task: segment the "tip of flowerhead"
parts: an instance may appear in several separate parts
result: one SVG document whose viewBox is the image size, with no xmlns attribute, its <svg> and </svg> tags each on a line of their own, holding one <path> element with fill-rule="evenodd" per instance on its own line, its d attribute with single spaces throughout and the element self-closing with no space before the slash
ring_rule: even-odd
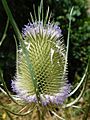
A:
<svg viewBox="0 0 90 120">
<path fill-rule="evenodd" d="M 38 34 L 42 31 L 43 31 L 43 35 L 45 33 L 48 33 L 46 34 L 50 36 L 54 34 L 54 36 L 57 36 L 55 37 L 60 38 L 62 35 L 62 31 L 58 25 L 50 23 L 48 23 L 45 25 L 41 22 L 43 21 L 37 22 L 39 21 L 35 22 L 32 23 L 30 21 L 27 25 L 23 25 L 25 26 L 22 28 L 22 33 L 23 37 L 25 37 L 29 35 L 34 35 L 34 36 Z"/>
</svg>

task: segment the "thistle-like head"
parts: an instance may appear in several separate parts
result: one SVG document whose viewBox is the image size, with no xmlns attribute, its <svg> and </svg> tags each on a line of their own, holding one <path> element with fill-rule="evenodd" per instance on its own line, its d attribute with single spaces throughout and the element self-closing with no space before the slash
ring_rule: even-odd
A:
<svg viewBox="0 0 90 120">
<path fill-rule="evenodd" d="M 47 23 L 44 22 L 44 20 L 40 20 L 36 21 L 30 22 L 28 24 L 24 26 L 22 33 L 26 50 L 28 54 L 28 59 L 32 67 L 32 71 L 29 70 L 27 59 L 25 54 L 23 51 L 22 46 L 20 46 L 18 54 L 18 58 L 17 65 L 16 80 L 14 81 L 12 81 L 12 85 L 13 89 L 17 94 L 19 97 L 28 102 L 38 102 L 38 99 L 37 94 L 39 94 L 39 98 L 41 103 L 44 105 L 46 105 L 50 103 L 58 104 L 62 104 L 66 98 L 67 98 L 70 91 L 70 86 L 67 82 L 67 72 L 65 63 L 66 59 L 66 52 L 65 47 L 63 41 L 63 37 L 62 32 L 59 26 L 47 20 Z M 32 77 L 32 73 L 33 75 L 33 80 Z M 33 70 L 33 74 L 32 72 Z"/>
</svg>

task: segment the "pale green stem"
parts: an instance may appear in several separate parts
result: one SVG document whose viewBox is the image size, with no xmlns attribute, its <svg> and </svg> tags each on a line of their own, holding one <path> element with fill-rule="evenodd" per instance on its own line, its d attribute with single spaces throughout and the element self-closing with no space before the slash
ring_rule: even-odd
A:
<svg viewBox="0 0 90 120">
<path fill-rule="evenodd" d="M 79 88 L 85 79 L 88 69 L 88 64 L 85 71 L 85 72 L 81 80 L 78 84 L 76 88 L 69 94 L 69 96 L 73 95 Z"/>
<path fill-rule="evenodd" d="M 9 19 L 8 17 L 6 24 L 4 32 L 0 42 L 0 47 L 6 37 L 6 33 L 8 28 L 9 23 Z"/>
<path fill-rule="evenodd" d="M 3 75 L 0 71 L 0 77 L 2 81 L 3 85 L 5 89 L 5 92 L 3 91 L 4 93 L 6 92 L 9 97 L 10 97 L 12 101 L 19 105 L 22 105 L 20 104 L 14 100 L 12 96 L 8 90 L 5 82 L 3 78 Z"/>
<path fill-rule="evenodd" d="M 69 46 L 69 42 L 71 29 L 71 25 L 72 15 L 74 7 L 72 7 L 70 12 L 69 19 L 69 26 L 68 31 L 67 42 L 66 53 L 65 64 L 64 68 L 64 72 L 66 72 L 67 67 L 68 57 Z"/>
<path fill-rule="evenodd" d="M 10 10 L 6 1 L 7 0 L 2 0 L 2 3 L 6 12 L 9 19 L 12 25 L 18 40 L 21 42 L 22 49 L 25 55 L 25 58 L 29 69 L 32 80 L 34 86 L 35 92 L 39 103 L 40 100 L 40 97 L 38 89 L 37 83 L 34 76 L 34 73 L 31 62 L 30 61 L 27 49 L 26 50 L 25 45 L 21 34 L 14 19 Z"/>
<path fill-rule="evenodd" d="M 18 46 L 17 41 L 15 36 L 14 36 L 16 48 L 16 68 L 17 68 L 16 72 L 18 73 Z"/>
<path fill-rule="evenodd" d="M 51 111 L 52 113 L 53 114 L 58 118 L 61 120 L 65 120 L 65 119 L 61 117 L 56 113 L 53 111 Z"/>
<path fill-rule="evenodd" d="M 65 108 L 70 107 L 79 101 L 83 94 L 86 86 L 86 80 L 85 82 L 82 89 L 81 93 L 79 95 L 74 101 L 63 106 Z"/>
<path fill-rule="evenodd" d="M 90 59 L 88 60 L 88 64 L 84 75 L 85 75 L 85 77 L 83 76 L 83 79 L 85 79 L 85 81 L 81 92 L 78 97 L 72 102 L 65 105 L 64 105 L 64 108 L 69 107 L 73 105 L 79 101 L 83 94 L 87 84 L 87 78 L 85 79 L 85 77 L 87 77 L 88 72 L 90 68 Z"/>
<path fill-rule="evenodd" d="M 6 95 L 7 95 L 6 91 L 0 87 L 0 91 Z"/>
</svg>

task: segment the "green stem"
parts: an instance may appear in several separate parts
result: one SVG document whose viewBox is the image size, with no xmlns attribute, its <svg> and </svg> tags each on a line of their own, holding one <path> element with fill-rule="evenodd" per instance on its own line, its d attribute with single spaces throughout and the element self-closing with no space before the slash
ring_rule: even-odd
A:
<svg viewBox="0 0 90 120">
<path fill-rule="evenodd" d="M 5 82 L 3 78 L 3 75 L 1 71 L 0 72 L 0 77 L 2 81 L 5 91 L 12 101 L 19 105 L 22 105 L 17 102 L 16 103 L 16 99 L 15 101 L 12 96 L 8 90 Z"/>
<path fill-rule="evenodd" d="M 88 76 L 87 74 L 88 74 L 88 71 L 90 71 L 90 59 L 88 60 L 88 65 L 87 65 L 87 73 L 86 74 L 85 82 L 85 81 L 81 93 L 79 95 L 74 101 L 65 105 L 62 107 L 66 108 L 71 106 L 78 102 L 82 96 L 85 90 L 87 84 L 87 79 L 89 79 L 87 78 Z M 89 109 L 87 108 L 87 109 Z M 87 110 L 88 111 L 88 110 Z M 85 120 L 85 119 L 84 120 Z"/>
<path fill-rule="evenodd" d="M 69 97 L 73 95 L 80 87 L 82 83 L 83 83 L 86 77 L 88 70 L 88 64 L 85 70 L 85 73 L 84 73 L 82 78 L 75 89 L 69 94 Z"/>
<path fill-rule="evenodd" d="M 63 106 L 63 108 L 67 108 L 70 107 L 78 102 L 82 96 L 85 90 L 87 81 L 85 79 L 85 82 L 83 86 L 82 90 L 78 97 L 73 101 L 72 102 L 67 104 Z"/>
<path fill-rule="evenodd" d="M 61 120 L 65 120 L 65 119 L 61 117 L 56 113 L 53 111 L 51 111 L 52 113 L 53 114 L 58 118 Z"/>
<path fill-rule="evenodd" d="M 6 12 L 7 15 L 12 25 L 16 35 L 18 39 L 22 39 L 21 33 L 20 32 L 17 26 L 16 22 L 15 22 L 11 12 L 6 1 L 7 0 L 2 0 L 2 3 Z"/>
<path fill-rule="evenodd" d="M 69 19 L 69 25 L 68 29 L 67 42 L 66 55 L 65 64 L 64 68 L 64 72 L 66 72 L 67 67 L 68 57 L 69 46 L 69 42 L 71 29 L 71 25 L 72 15 L 74 7 L 72 7 L 70 12 Z"/>
<path fill-rule="evenodd" d="M 0 47 L 6 37 L 6 33 L 8 28 L 9 23 L 9 19 L 8 17 L 6 24 L 4 32 L 0 42 Z"/>
<path fill-rule="evenodd" d="M 15 21 L 9 8 L 6 0 L 2 0 L 2 3 L 6 12 L 7 15 L 12 25 L 18 40 L 21 42 L 22 49 L 24 54 L 25 54 L 25 58 L 29 69 L 32 80 L 34 86 L 35 92 L 39 103 L 40 100 L 40 97 L 38 89 L 37 83 L 34 76 L 35 76 L 34 73 L 33 68 L 31 62 L 29 58 L 29 55 L 27 49 L 26 50 L 25 45 L 21 34 Z"/>
</svg>

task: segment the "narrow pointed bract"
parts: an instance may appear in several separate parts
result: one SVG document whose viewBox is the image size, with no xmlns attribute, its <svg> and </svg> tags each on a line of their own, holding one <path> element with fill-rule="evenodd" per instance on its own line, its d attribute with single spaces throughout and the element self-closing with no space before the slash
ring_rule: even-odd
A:
<svg viewBox="0 0 90 120">
<path fill-rule="evenodd" d="M 32 102 L 37 103 L 38 101 L 37 95 L 35 89 L 38 91 L 40 99 L 40 103 L 41 101 L 42 105 L 46 105 L 51 103 L 58 104 L 62 104 L 66 98 L 67 98 L 70 91 L 70 86 L 67 82 L 67 71 L 65 67 L 65 63 L 66 53 L 65 47 L 63 43 L 63 37 L 62 32 L 59 26 L 49 21 L 45 24 L 44 20 L 41 20 L 41 22 L 39 18 L 39 21 L 30 22 L 22 28 L 22 35 L 24 40 L 25 46 L 29 56 L 28 56 L 31 63 L 34 74 L 34 79 L 37 85 L 37 88 L 33 88 L 36 86 L 34 86 L 30 71 L 29 70 L 27 62 L 25 58 L 25 53 L 24 55 L 21 45 L 18 51 L 18 62 L 16 75 L 14 81 L 12 81 L 12 85 L 13 91 L 15 91 L 20 98 L 26 101 L 31 103 Z"/>
</svg>

